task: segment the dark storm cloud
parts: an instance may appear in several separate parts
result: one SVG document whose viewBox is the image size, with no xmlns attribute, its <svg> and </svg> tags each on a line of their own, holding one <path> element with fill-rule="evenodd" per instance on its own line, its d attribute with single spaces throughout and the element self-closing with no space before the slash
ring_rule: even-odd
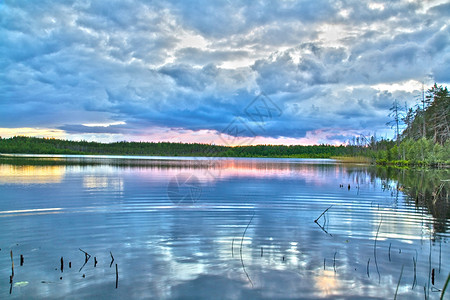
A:
<svg viewBox="0 0 450 300">
<path fill-rule="evenodd" d="M 245 113 L 245 109 L 261 91 L 266 93 L 283 113 L 267 121 L 256 133 L 265 137 L 304 137 L 308 132 L 325 129 L 333 131 L 330 139 L 342 139 L 346 134 L 334 131 L 344 129 L 350 132 L 385 130 L 388 110 L 393 100 L 406 101 L 412 105 L 423 80 L 435 80 L 444 85 L 449 82 L 450 52 L 450 5 L 444 2 L 400 1 L 290 1 L 280 2 L 262 1 L 249 3 L 245 1 L 188 1 L 155 3 L 135 0 L 101 2 L 103 1 L 6 1 L 0 5 L 0 127 L 31 127 L 64 129 L 69 134 L 107 133 L 127 135 L 138 134 L 145 129 L 153 127 L 197 130 L 210 129 L 221 131 L 236 117 L 243 117 L 251 126 L 255 126 Z M 402 85 L 415 83 L 418 87 L 388 90 L 391 84 Z M 127 125 L 86 126 L 81 124 L 112 124 L 122 122 Z"/>
</svg>

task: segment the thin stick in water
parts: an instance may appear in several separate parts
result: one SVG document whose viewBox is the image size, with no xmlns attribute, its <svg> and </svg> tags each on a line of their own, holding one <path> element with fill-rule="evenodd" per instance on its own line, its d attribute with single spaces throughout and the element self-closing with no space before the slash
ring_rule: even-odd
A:
<svg viewBox="0 0 450 300">
<path fill-rule="evenodd" d="M 232 258 L 234 258 L 234 239 L 233 237 L 232 242 L 231 248 L 232 252 Z"/>
<path fill-rule="evenodd" d="M 377 272 L 379 279 L 379 283 L 381 282 L 381 278 L 380 273 L 378 268 L 376 252 L 376 248 L 377 240 L 379 232 L 380 227 L 382 222 L 382 218 L 381 217 L 380 222 L 378 226 L 377 231 L 375 238 L 374 245 L 374 254 L 375 264 Z"/>
<path fill-rule="evenodd" d="M 114 258 L 112 253 L 110 250 L 110 254 L 112 261 L 111 259 L 110 267 L 110 269 L 114 261 Z"/>
<path fill-rule="evenodd" d="M 445 299 L 443 298 L 446 290 L 450 281 L 450 272 L 449 274 L 443 288 L 441 293 L 440 300 Z"/>
<path fill-rule="evenodd" d="M 86 262 L 90 259 L 91 255 L 85 251 L 79 248 L 79 250 L 85 254 L 85 262 L 88 263 Z"/>
<path fill-rule="evenodd" d="M 389 258 L 389 261 L 391 261 L 391 253 L 390 255 L 391 251 L 391 242 L 389 245 L 389 250 L 388 254 Z"/>
<path fill-rule="evenodd" d="M 116 274 L 116 283 L 115 287 L 117 290 L 118 286 L 118 277 L 119 279 L 118 272 L 118 266 L 119 265 L 115 264 Z"/>
<path fill-rule="evenodd" d="M 253 283 L 250 278 L 245 268 L 245 267 L 242 254 L 243 243 L 246 232 L 255 215 L 255 212 L 254 212 L 251 218 L 244 231 L 241 239 L 240 250 L 240 258 L 243 270 L 252 286 L 252 287 L 254 286 Z"/>
<path fill-rule="evenodd" d="M 317 222 L 330 208 L 334 205 L 331 205 L 321 213 L 318 218 L 313 221 L 317 223 Z"/>
<path fill-rule="evenodd" d="M 441 271 L 441 253 L 442 243 L 442 239 L 440 242 L 439 260 L 439 274 Z"/>
<path fill-rule="evenodd" d="M 85 261 L 84 263 L 79 270 L 80 273 L 81 271 L 82 270 L 89 260 L 90 258 L 92 256 L 83 250 L 79 248 L 79 250 L 85 254 Z"/>
<path fill-rule="evenodd" d="M 337 250 L 334 254 L 333 263 L 334 272 L 336 272 L 336 258 Z"/>
<path fill-rule="evenodd" d="M 399 278 L 396 289 L 394 297 L 394 300 L 396 300 L 399 287 L 403 272 L 404 265 L 402 265 L 402 266 Z"/>
<path fill-rule="evenodd" d="M 11 278 L 15 277 L 14 276 L 14 268 L 13 253 L 11 249 L 10 253 L 12 266 L 12 273 Z"/>
<path fill-rule="evenodd" d="M 370 259 L 369 257 L 367 264 L 367 268 L 366 273 L 367 271 L 367 276 L 370 278 L 369 268 L 370 264 Z"/>
<path fill-rule="evenodd" d="M 13 254 L 13 253 L 11 249 L 10 253 L 12 266 L 12 275 L 10 277 L 10 288 L 9 292 L 11 295 L 12 291 L 13 284 L 14 270 Z"/>
</svg>

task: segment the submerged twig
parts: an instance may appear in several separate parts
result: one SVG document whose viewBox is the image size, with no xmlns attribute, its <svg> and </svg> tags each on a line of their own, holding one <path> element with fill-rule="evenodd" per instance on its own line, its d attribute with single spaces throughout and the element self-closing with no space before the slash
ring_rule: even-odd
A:
<svg viewBox="0 0 450 300">
<path fill-rule="evenodd" d="M 403 272 L 404 265 L 402 265 L 402 266 L 399 278 L 396 289 L 394 297 L 394 300 L 397 298 L 397 295 L 399 287 Z"/>
<path fill-rule="evenodd" d="M 381 277 L 379 271 L 377 262 L 376 249 L 377 240 L 382 221 L 382 217 L 380 220 L 375 238 L 374 245 L 374 256 L 375 264 L 377 272 L 379 279 L 379 284 L 381 281 Z"/>
<path fill-rule="evenodd" d="M 391 261 L 391 254 L 390 256 L 391 248 L 391 242 L 389 245 L 388 257 L 389 255 L 389 261 Z"/>
<path fill-rule="evenodd" d="M 12 275 L 10 277 L 10 288 L 9 292 L 11 295 L 12 291 L 13 284 L 14 272 L 14 268 L 13 253 L 11 249 L 10 253 L 12 266 Z"/>
<path fill-rule="evenodd" d="M 234 238 L 232 239 L 231 250 L 232 254 L 232 258 L 234 258 Z"/>
<path fill-rule="evenodd" d="M 250 278 L 245 268 L 245 267 L 242 254 L 243 243 L 246 232 L 255 215 L 255 213 L 253 213 L 253 214 L 243 233 L 241 240 L 240 249 L 240 258 L 243 270 L 252 286 L 252 287 L 254 286 L 253 283 Z"/>
<path fill-rule="evenodd" d="M 91 257 L 91 255 L 85 251 L 79 248 L 79 250 L 85 254 L 85 261 L 81 268 L 80 267 L 79 272 L 81 272 L 81 271 L 87 263 Z"/>
<path fill-rule="evenodd" d="M 417 283 L 416 268 L 417 261 L 416 260 L 413 255 L 413 263 L 414 273 L 414 277 L 412 287 L 413 290 L 414 288 Z"/>
<path fill-rule="evenodd" d="M 322 231 L 331 236 L 333 235 L 331 234 L 325 230 L 326 229 L 317 222 L 315 222 L 319 227 Z"/>
<path fill-rule="evenodd" d="M 85 251 L 79 248 L 79 250 L 85 254 L 85 260 L 86 262 L 90 259 L 91 255 Z"/>
<path fill-rule="evenodd" d="M 369 267 L 370 263 L 370 259 L 369 257 L 367 264 L 367 268 L 366 273 L 367 271 L 367 275 L 370 279 Z"/>
<path fill-rule="evenodd" d="M 114 261 L 114 258 L 111 251 L 110 250 L 110 254 L 112 261 L 111 259 L 110 267 L 110 269 Z"/>
<path fill-rule="evenodd" d="M 334 272 L 336 272 L 336 258 L 337 250 L 334 254 L 333 263 Z"/>
<path fill-rule="evenodd" d="M 116 283 L 115 287 L 117 290 L 118 286 L 118 266 L 119 265 L 115 264 L 116 274 Z"/>
<path fill-rule="evenodd" d="M 12 267 L 12 273 L 11 278 L 15 277 L 14 276 L 14 268 L 13 253 L 11 249 L 10 253 L 12 266 L 11 269 Z"/>
<path fill-rule="evenodd" d="M 318 218 L 313 221 L 317 223 L 317 222 L 330 208 L 334 205 L 331 205 L 321 213 Z"/>
<path fill-rule="evenodd" d="M 450 272 L 449 274 L 442 290 L 441 297 L 440 295 L 440 300 L 445 299 L 443 298 L 446 290 L 450 281 Z"/>
</svg>

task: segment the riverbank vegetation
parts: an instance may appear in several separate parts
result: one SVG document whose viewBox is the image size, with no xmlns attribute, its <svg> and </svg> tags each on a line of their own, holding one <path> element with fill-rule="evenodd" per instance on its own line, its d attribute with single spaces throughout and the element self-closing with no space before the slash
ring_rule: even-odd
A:
<svg viewBox="0 0 450 300">
<path fill-rule="evenodd" d="M 395 140 L 378 142 L 371 143 L 365 153 L 374 159 L 379 164 L 412 165 L 430 165 L 441 166 L 450 164 L 450 96 L 447 88 L 434 84 L 426 93 L 422 92 L 422 98 L 414 108 L 401 107 L 395 100 L 391 108 L 391 113 L 392 121 L 388 123 L 395 129 Z M 400 130 L 403 125 L 404 130 Z"/>
</svg>

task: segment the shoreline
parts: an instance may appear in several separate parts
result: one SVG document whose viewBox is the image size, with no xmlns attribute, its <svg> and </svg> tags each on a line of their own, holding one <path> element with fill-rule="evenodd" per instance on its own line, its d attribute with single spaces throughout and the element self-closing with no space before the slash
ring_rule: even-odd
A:
<svg viewBox="0 0 450 300">
<path fill-rule="evenodd" d="M 38 161 L 56 164 L 58 162 L 68 164 L 77 164 L 82 163 L 81 159 L 88 159 L 83 163 L 89 163 L 102 164 L 98 159 L 110 160 L 139 161 L 137 160 L 154 161 L 192 161 L 203 162 L 213 160 L 240 159 L 273 159 L 288 160 L 286 159 L 316 162 L 329 162 L 347 164 L 360 164 L 386 167 L 403 168 L 419 168 L 446 169 L 450 168 L 450 164 L 440 163 L 427 164 L 423 162 L 415 163 L 399 160 L 390 161 L 380 160 L 374 160 L 368 157 L 362 156 L 341 156 L 319 157 L 309 157 L 305 156 L 300 157 L 296 155 L 288 156 L 198 156 L 157 155 L 134 155 L 130 154 L 124 155 L 85 154 L 54 154 L 50 153 L 44 154 L 22 153 L 0 153 L 0 162 L 9 160 Z"/>
</svg>

